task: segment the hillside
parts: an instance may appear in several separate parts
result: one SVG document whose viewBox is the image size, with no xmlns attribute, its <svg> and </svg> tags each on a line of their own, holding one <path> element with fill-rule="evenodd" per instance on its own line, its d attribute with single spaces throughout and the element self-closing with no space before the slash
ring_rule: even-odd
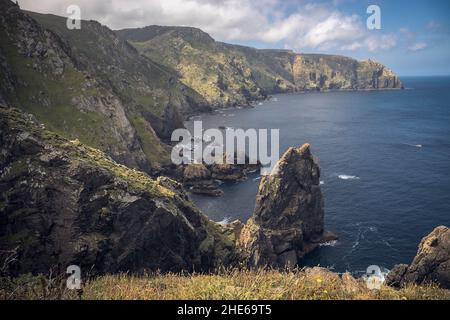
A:
<svg viewBox="0 0 450 320">
<path fill-rule="evenodd" d="M 70 139 L 78 139 L 84 143 L 102 150 L 121 163 L 150 172 L 169 162 L 167 147 L 159 141 L 168 137 L 174 129 L 181 126 L 184 115 L 208 109 L 204 101 L 196 92 L 179 82 L 176 75 L 170 70 L 142 56 L 126 42 L 120 40 L 111 30 L 95 21 L 83 21 L 83 30 L 67 30 L 66 18 L 21 11 L 19 7 L 7 0 L 0 0 L 1 17 L 0 22 L 0 101 L 9 105 L 13 105 L 33 114 L 50 129 Z"/>
<path fill-rule="evenodd" d="M 173 27 L 149 26 L 141 29 L 126 29 L 116 31 L 120 38 L 127 40 L 142 54 L 178 72 L 181 77 L 181 81 L 198 92 L 211 104 L 215 106 L 245 104 L 251 101 L 261 99 L 272 93 L 317 90 L 335 90 L 340 89 L 351 90 L 400 89 L 403 85 L 393 72 L 378 62 L 370 61 L 360 61 L 341 56 L 310 54 L 298 54 L 288 50 L 261 50 L 218 42 L 199 29 L 188 27 Z"/>
</svg>

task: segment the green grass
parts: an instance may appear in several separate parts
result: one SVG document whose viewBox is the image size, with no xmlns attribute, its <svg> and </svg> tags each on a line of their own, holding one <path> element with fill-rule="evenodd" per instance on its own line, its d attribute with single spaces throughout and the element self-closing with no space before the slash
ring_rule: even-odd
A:
<svg viewBox="0 0 450 320">
<path fill-rule="evenodd" d="M 245 270 L 241 271 L 235 270 L 222 271 L 215 274 L 194 274 L 190 275 L 176 274 L 158 274 L 139 276 L 135 276 L 124 274 L 108 275 L 95 278 L 85 283 L 80 298 L 74 293 L 63 289 L 63 292 L 56 290 L 53 294 L 46 297 L 52 299 L 82 299 L 147 300 L 169 300 L 178 299 L 195 300 L 214 299 L 219 300 L 226 299 L 249 300 L 261 299 L 280 300 L 417 300 L 450 299 L 450 292 L 435 285 L 409 285 L 399 290 L 384 286 L 379 290 L 369 290 L 362 280 L 356 280 L 347 274 L 342 277 L 334 273 L 319 271 L 307 271 L 302 270 L 288 271 L 266 270 L 261 269 L 254 271 Z M 34 281 L 34 290 L 30 289 L 29 285 L 33 280 L 24 281 L 20 280 L 15 292 L 12 296 L 8 296 L 6 292 L 0 292 L 0 296 L 19 299 L 43 299 L 42 290 L 38 282 Z"/>
<path fill-rule="evenodd" d="M 130 119 L 139 136 L 142 148 L 144 153 L 149 160 L 151 164 L 166 164 L 170 163 L 169 152 L 168 147 L 165 147 L 160 141 L 153 130 L 148 124 L 145 119 L 139 116 L 136 116 Z"/>
</svg>

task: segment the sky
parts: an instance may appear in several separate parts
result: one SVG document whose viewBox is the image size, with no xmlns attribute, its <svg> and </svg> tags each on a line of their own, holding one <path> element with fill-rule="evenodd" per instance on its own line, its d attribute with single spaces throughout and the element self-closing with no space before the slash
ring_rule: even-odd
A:
<svg viewBox="0 0 450 320">
<path fill-rule="evenodd" d="M 112 29 L 143 27 L 149 25 L 169 25 L 198 27 L 219 41 L 262 48 L 290 49 L 300 53 L 320 53 L 346 55 L 358 59 L 373 59 L 385 64 L 400 76 L 437 75 L 450 75 L 450 0 L 319 0 L 315 1 L 307 0 L 38 0 L 19 0 L 20 6 L 25 10 L 68 16 L 67 9 L 69 5 L 78 5 L 81 10 L 81 18 L 96 20 Z M 371 14 L 366 11 L 370 5 L 377 5 L 380 9 L 380 17 L 381 29 L 368 29 L 366 23 Z"/>
</svg>

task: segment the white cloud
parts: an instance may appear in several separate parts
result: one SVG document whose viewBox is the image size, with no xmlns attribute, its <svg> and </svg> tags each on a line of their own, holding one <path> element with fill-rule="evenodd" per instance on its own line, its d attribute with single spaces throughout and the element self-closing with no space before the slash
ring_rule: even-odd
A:
<svg viewBox="0 0 450 320">
<path fill-rule="evenodd" d="M 20 5 L 28 10 L 65 15 L 65 8 L 72 3 L 80 6 L 83 19 L 94 19 L 114 29 L 146 26 L 151 24 L 190 26 L 198 27 L 209 33 L 215 38 L 222 41 L 256 41 L 274 44 L 299 51 L 309 50 L 326 51 L 351 51 L 361 49 L 372 51 L 390 49 L 396 45 L 396 36 L 367 30 L 361 17 L 357 15 L 349 15 L 339 11 L 334 5 L 312 4 L 304 0 L 288 1 L 276 0 L 130 0 L 21 0 Z M 290 11 L 284 8 L 290 4 Z"/>
<path fill-rule="evenodd" d="M 408 50 L 415 52 L 418 51 L 423 50 L 427 48 L 427 44 L 423 42 L 420 42 L 416 43 L 408 47 Z"/>
<path fill-rule="evenodd" d="M 397 37 L 392 34 L 388 34 L 386 35 L 370 36 L 364 41 L 369 51 L 372 52 L 379 50 L 388 50 L 396 46 L 397 42 Z"/>
</svg>

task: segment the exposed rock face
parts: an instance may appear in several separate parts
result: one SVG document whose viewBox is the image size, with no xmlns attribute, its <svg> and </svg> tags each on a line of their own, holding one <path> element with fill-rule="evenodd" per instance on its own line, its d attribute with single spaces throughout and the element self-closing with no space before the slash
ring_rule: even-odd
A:
<svg viewBox="0 0 450 320">
<path fill-rule="evenodd" d="M 36 124 L 33 120 L 14 109 L 0 108 L 0 250 L 11 250 L 18 247 L 18 263 L 11 265 L 10 274 L 16 274 L 26 272 L 47 273 L 52 267 L 64 271 L 69 264 L 78 264 L 86 271 L 93 267 L 95 272 L 105 272 L 155 270 L 208 270 L 217 266 L 230 264 L 236 259 L 233 240 L 226 237 L 225 229 L 209 220 L 189 202 L 180 184 L 163 176 L 154 181 L 144 173 L 117 164 L 100 151 L 86 146 L 77 141 L 68 141 Z"/>
<path fill-rule="evenodd" d="M 397 76 L 382 64 L 371 60 L 361 61 L 342 56 L 315 54 L 300 54 L 287 50 L 259 50 L 253 48 L 216 42 L 209 35 L 198 29 L 187 27 L 171 27 L 149 26 L 144 28 L 119 30 L 115 32 L 123 39 L 127 39 L 142 54 L 160 63 L 176 70 L 181 74 L 181 81 L 198 92 L 214 107 L 229 105 L 243 105 L 259 99 L 263 99 L 269 94 L 282 92 L 332 90 L 401 89 L 402 85 Z"/>
<path fill-rule="evenodd" d="M 396 265 L 390 272 L 386 278 L 386 284 L 393 286 L 402 286 L 408 283 L 424 284 L 425 283 L 434 282 L 445 288 L 450 289 L 450 229 L 445 226 L 439 226 L 433 230 L 430 234 L 423 238 L 419 246 L 417 254 L 409 266 L 404 264 Z"/>
<path fill-rule="evenodd" d="M 319 184 L 320 170 L 317 161 L 311 154 L 309 145 L 306 144 L 299 148 L 289 148 L 277 163 L 270 176 L 262 177 L 257 195 L 255 209 L 253 215 L 241 232 L 239 242 L 243 249 L 248 254 L 249 264 L 253 266 L 269 265 L 278 266 L 295 266 L 302 257 L 317 246 L 320 242 L 332 239 L 331 235 L 324 235 L 324 218 L 323 199 Z"/>
<path fill-rule="evenodd" d="M 224 193 L 219 189 L 217 184 L 211 177 L 211 173 L 208 169 L 204 164 L 191 164 L 184 167 L 183 177 L 183 181 L 185 186 L 189 187 L 190 191 L 194 193 L 206 195 L 211 196 L 219 196 Z"/>
<path fill-rule="evenodd" d="M 249 160 L 247 156 L 246 159 L 245 164 L 237 164 L 237 159 L 235 158 L 234 164 L 227 164 L 224 155 L 224 164 L 218 164 L 207 165 L 203 164 L 189 164 L 184 167 L 181 179 L 184 183 L 185 186 L 189 187 L 190 191 L 194 193 L 210 196 L 221 196 L 224 192 L 218 187 L 225 181 L 243 181 L 247 179 L 247 173 L 256 171 L 260 168 L 260 164 L 249 164 Z"/>
</svg>

